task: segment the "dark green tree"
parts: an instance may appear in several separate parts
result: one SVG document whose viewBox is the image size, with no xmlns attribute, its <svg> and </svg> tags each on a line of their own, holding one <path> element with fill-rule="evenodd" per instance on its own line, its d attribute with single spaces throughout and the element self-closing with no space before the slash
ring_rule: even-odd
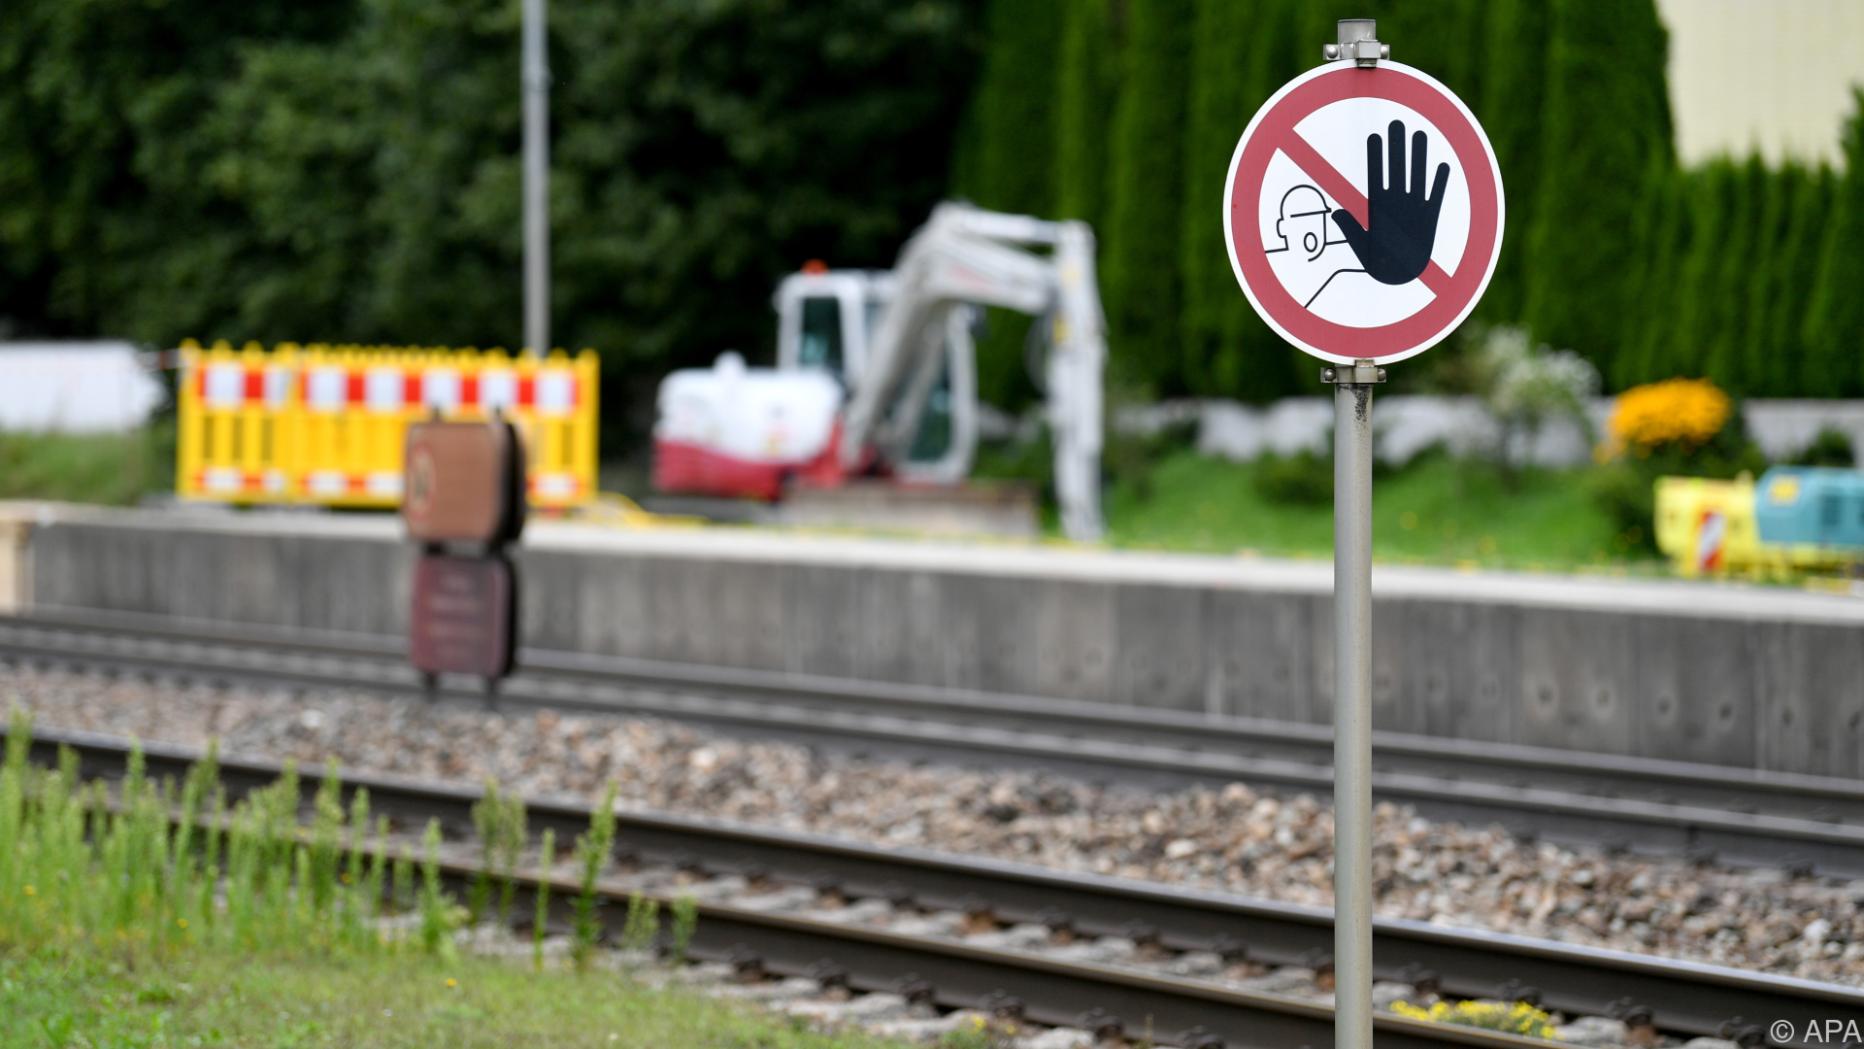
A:
<svg viewBox="0 0 1864 1049">
<path fill-rule="evenodd" d="M 1104 225 L 1107 208 L 1108 151 L 1111 140 L 1111 118 L 1118 95 L 1119 74 L 1117 45 L 1107 0 L 1080 0 L 1061 5 L 1062 24 L 1055 67 L 1053 180 L 1055 217 L 1088 221 L 1098 230 Z"/>
<path fill-rule="evenodd" d="M 1810 358 L 1844 363 L 1842 374 L 1832 375 L 1833 387 L 1815 391 L 1818 396 L 1850 396 L 1864 390 L 1864 318 L 1864 254 L 1858 246 L 1864 243 L 1864 89 L 1854 89 L 1854 112 L 1847 125 L 1843 145 L 1845 165 L 1830 207 L 1819 268 L 1811 293 L 1805 327 L 1806 350 Z"/>
<path fill-rule="evenodd" d="M 1734 231 L 1739 181 L 1735 166 L 1724 158 L 1707 163 L 1690 180 L 1691 239 L 1681 265 L 1676 296 L 1671 300 L 1675 314 L 1674 336 L 1665 358 L 1672 375 L 1710 376 L 1711 356 L 1721 315 L 1720 304 L 1716 299 L 1717 285 L 1727 241 Z"/>
<path fill-rule="evenodd" d="M 1773 304 L 1781 296 L 1791 294 L 1786 282 L 1790 270 L 1794 211 L 1806 180 L 1804 167 L 1792 162 L 1775 171 L 1767 168 L 1756 159 L 1749 162 L 1758 169 L 1751 174 L 1761 199 L 1750 258 L 1751 276 L 1733 287 L 1740 312 L 1738 320 L 1742 360 L 1743 392 L 1749 396 L 1774 396 L 1779 394 L 1777 358 L 1791 349 L 1774 341 Z"/>
<path fill-rule="evenodd" d="M 1113 126 L 1109 215 L 1103 243 L 1103 292 L 1108 305 L 1113 373 L 1120 379 L 1138 383 L 1159 394 L 1182 393 L 1180 312 L 1183 304 L 1179 243 L 1182 229 L 1178 197 L 1184 186 L 1184 138 L 1192 16 L 1191 0 L 1153 0 L 1127 6 L 1122 84 Z"/>
<path fill-rule="evenodd" d="M 1759 239 L 1760 196 L 1765 190 L 1766 168 L 1756 155 L 1745 163 L 1725 162 L 1726 210 L 1722 218 L 1724 234 L 1722 243 L 1711 251 L 1704 285 L 1696 292 L 1708 307 L 1708 322 L 1700 350 L 1702 372 L 1726 389 L 1749 394 L 1753 377 L 1747 372 L 1747 352 L 1743 341 L 1747 302 L 1745 292 L 1749 285 L 1764 278 L 1759 252 L 1765 247 Z"/>
<path fill-rule="evenodd" d="M 18 0 L 0 7 L 0 307 L 31 329 L 117 334 L 168 345 L 183 337 L 513 346 L 520 324 L 518 0 L 372 0 L 327 4 Z M 858 0 L 797 8 L 777 0 L 635 0 L 622 4 L 556 6 L 551 13 L 554 332 L 560 345 L 600 347 L 611 376 L 609 421 L 648 401 L 664 371 L 735 347 L 754 354 L 770 343 L 769 292 L 782 275 L 812 256 L 845 266 L 885 266 L 948 188 L 953 130 L 972 74 L 971 0 Z M 1048 163 L 1045 146 L 1028 159 L 1037 171 Z"/>
<path fill-rule="evenodd" d="M 1542 0 L 1494 0 L 1490 5 L 1481 52 L 1483 68 L 1479 96 L 1466 98 L 1488 133 L 1502 172 L 1506 207 L 1502 249 L 1494 276 L 1479 308 L 1479 315 L 1493 322 L 1513 322 L 1521 318 L 1525 300 L 1526 274 L 1524 263 L 1529 230 L 1537 201 L 1543 143 L 1542 110 L 1545 100 L 1547 15 Z"/>
<path fill-rule="evenodd" d="M 1650 169 L 1652 154 L 1668 157 L 1674 150 L 1665 76 L 1666 35 L 1651 0 L 1601 4 L 1585 0 L 1555 0 L 1548 8 L 1545 110 L 1538 127 L 1542 137 L 1534 212 L 1527 234 L 1525 316 L 1536 337 L 1581 352 L 1609 372 L 1623 314 L 1633 308 L 1624 279 L 1626 242 L 1635 222 L 1639 182 Z"/>
<path fill-rule="evenodd" d="M 1670 233 L 1666 225 L 1670 220 L 1677 188 L 1673 169 L 1653 156 L 1650 169 L 1641 181 L 1641 202 L 1632 231 L 1626 276 L 1632 287 L 1633 301 L 1642 305 L 1622 317 L 1619 352 L 1613 355 L 1609 370 L 1601 370 L 1608 388 L 1621 388 L 1644 381 L 1650 367 L 1652 348 L 1649 341 L 1654 334 L 1649 303 L 1662 300 L 1674 275 L 1665 272 L 1669 245 L 1665 242 Z"/>
<path fill-rule="evenodd" d="M 339 34 L 351 19 L 351 3 L 305 4 L 266 2 L 203 4 L 102 0 L 78 4 L 41 0 L 13 0 L 0 6 L 0 315 L 22 330 L 58 334 L 123 334 L 152 337 L 162 328 L 142 311 L 165 306 L 146 281 L 177 255 L 185 255 L 196 280 L 222 288 L 237 281 L 241 217 L 200 177 L 197 133 L 201 119 L 237 70 L 242 51 L 261 42 L 327 41 Z"/>
<path fill-rule="evenodd" d="M 1026 0 L 994 0 L 988 5 L 985 24 L 986 42 L 970 104 L 964 148 L 976 151 L 974 160 L 959 163 L 959 190 L 982 207 L 1043 216 L 1051 211 L 1055 198 L 1055 134 L 1053 98 L 1057 41 L 1062 29 L 1064 5 Z"/>
<path fill-rule="evenodd" d="M 1694 196 L 1702 176 L 1665 166 L 1651 175 L 1645 205 L 1652 213 L 1654 234 L 1645 247 L 1635 306 L 1627 315 L 1632 325 L 1626 340 L 1627 359 L 1614 358 L 1611 374 L 1618 389 L 1694 372 L 1684 367 L 1678 349 L 1679 308 L 1687 293 L 1682 276 L 1695 232 Z"/>
<path fill-rule="evenodd" d="M 1194 26 L 1182 209 L 1181 270 L 1184 280 L 1182 382 L 1194 394 L 1262 401 L 1292 392 L 1294 352 L 1258 318 L 1237 284 L 1226 248 L 1222 206 L 1227 171 L 1238 139 L 1252 117 L 1296 67 L 1300 52 L 1316 53 L 1315 40 L 1300 38 L 1300 16 L 1292 0 L 1198 0 Z"/>
<path fill-rule="evenodd" d="M 957 195 L 994 210 L 1047 217 L 1053 213 L 1056 198 L 1055 55 L 1066 6 L 1035 0 L 992 0 L 985 12 L 986 43 L 961 138 L 957 169 Z M 979 390 L 986 401 L 1005 406 L 1020 406 L 1035 395 L 1025 367 L 1024 347 L 1032 319 L 1006 311 L 990 310 L 985 333 L 977 347 Z"/>
<path fill-rule="evenodd" d="M 1804 173 L 1794 197 L 1786 244 L 1777 261 L 1778 291 L 1769 304 L 1768 325 L 1773 345 L 1779 348 L 1771 357 L 1769 390 L 1776 396 L 1820 397 L 1842 385 L 1848 362 L 1830 354 L 1814 354 L 1806 340 L 1807 309 L 1822 260 L 1836 180 L 1830 168 L 1823 165 Z"/>
<path fill-rule="evenodd" d="M 1489 64 L 1485 41 L 1491 9 L 1500 5 L 1493 0 L 1349 0 L 1337 3 L 1303 5 L 1320 8 L 1329 20 L 1341 17 L 1375 17 L 1379 39 L 1391 46 L 1393 59 L 1413 66 L 1438 79 L 1472 106 L 1480 99 Z M 1336 38 L 1329 22 L 1302 53 L 1303 59 L 1318 55 L 1319 46 Z"/>
</svg>

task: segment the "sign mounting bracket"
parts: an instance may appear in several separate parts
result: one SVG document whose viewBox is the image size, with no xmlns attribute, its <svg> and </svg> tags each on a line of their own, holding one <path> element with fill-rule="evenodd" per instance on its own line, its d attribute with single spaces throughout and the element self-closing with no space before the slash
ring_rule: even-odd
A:
<svg viewBox="0 0 1864 1049">
<path fill-rule="evenodd" d="M 1360 385 L 1371 385 L 1385 382 L 1387 375 L 1385 368 L 1379 366 L 1372 360 L 1361 359 L 1350 365 L 1322 367 L 1321 380 L 1323 384 Z"/>
<path fill-rule="evenodd" d="M 1376 19 L 1339 19 L 1337 23 L 1338 43 L 1323 45 L 1323 57 L 1328 61 L 1351 60 L 1364 69 L 1374 67 L 1381 60 L 1391 58 L 1390 45 L 1379 42 L 1376 37 Z"/>
</svg>

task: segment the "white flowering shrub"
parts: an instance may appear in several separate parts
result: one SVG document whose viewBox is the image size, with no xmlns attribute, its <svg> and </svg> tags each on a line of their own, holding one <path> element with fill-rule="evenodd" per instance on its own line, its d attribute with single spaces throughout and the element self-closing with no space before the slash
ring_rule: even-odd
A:
<svg viewBox="0 0 1864 1049">
<path fill-rule="evenodd" d="M 1575 420 L 1582 428 L 1587 427 L 1585 403 L 1599 391 L 1600 375 L 1593 365 L 1575 353 L 1535 343 L 1524 328 L 1499 325 L 1488 330 L 1477 353 L 1480 396 L 1503 430 L 1497 451 L 1504 466 L 1511 465 L 1512 450 L 1518 446 L 1523 456 L 1530 454 L 1538 434 L 1547 421 L 1563 417 Z"/>
</svg>

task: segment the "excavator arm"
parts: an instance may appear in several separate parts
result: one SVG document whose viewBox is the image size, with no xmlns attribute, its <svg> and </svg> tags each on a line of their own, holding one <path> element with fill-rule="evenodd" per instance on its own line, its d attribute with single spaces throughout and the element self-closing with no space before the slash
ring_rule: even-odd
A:
<svg viewBox="0 0 1864 1049">
<path fill-rule="evenodd" d="M 1102 440 L 1102 374 L 1105 358 L 1104 324 L 1095 273 L 1093 235 L 1085 223 L 1048 221 L 984 211 L 965 204 L 942 203 L 903 249 L 895 271 L 895 291 L 870 345 L 868 360 L 844 410 L 840 456 L 845 467 L 853 468 L 872 447 L 893 461 L 903 461 L 936 380 L 954 315 L 971 305 L 995 306 L 1052 318 L 1051 349 L 1046 365 L 1047 415 L 1055 450 L 1054 472 L 1064 531 L 1072 539 L 1089 541 L 1100 538 L 1099 462 Z"/>
</svg>

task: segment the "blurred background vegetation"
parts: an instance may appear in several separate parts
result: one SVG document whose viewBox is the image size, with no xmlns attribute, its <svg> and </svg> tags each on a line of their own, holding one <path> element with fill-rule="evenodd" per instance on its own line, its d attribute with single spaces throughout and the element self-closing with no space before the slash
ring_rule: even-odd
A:
<svg viewBox="0 0 1864 1049">
<path fill-rule="evenodd" d="M 1230 275 L 1218 224 L 1223 174 L 1240 128 L 1280 82 L 1315 64 L 1336 16 L 1374 15 L 1397 58 L 1438 76 L 1468 100 L 1493 137 L 1509 192 L 1505 256 L 1477 319 L 1524 327 L 1538 343 L 1574 350 L 1599 369 L 1605 393 L 1679 374 L 1704 375 L 1738 397 L 1864 395 L 1864 254 L 1844 248 L 1864 240 L 1864 134 L 1855 117 L 1846 135 L 1847 172 L 1734 158 L 1685 169 L 1676 160 L 1665 76 L 1666 35 L 1652 0 L 845 0 L 797 5 L 774 0 L 561 0 L 552 6 L 554 315 L 558 342 L 604 354 L 611 422 L 637 434 L 659 376 L 727 349 L 767 352 L 774 281 L 809 257 L 840 266 L 886 266 L 937 198 L 960 194 L 988 207 L 1091 220 L 1098 231 L 1116 382 L 1127 398 L 1191 395 L 1261 401 L 1314 390 L 1307 359 L 1289 351 L 1254 316 Z M 121 336 L 164 347 L 185 338 L 512 345 L 519 322 L 518 0 L 246 0 L 14 0 L 0 7 L 0 323 L 16 335 Z M 984 397 L 1014 410 L 1034 396 L 1022 364 L 1024 320 L 994 317 L 982 363 Z"/>
</svg>

